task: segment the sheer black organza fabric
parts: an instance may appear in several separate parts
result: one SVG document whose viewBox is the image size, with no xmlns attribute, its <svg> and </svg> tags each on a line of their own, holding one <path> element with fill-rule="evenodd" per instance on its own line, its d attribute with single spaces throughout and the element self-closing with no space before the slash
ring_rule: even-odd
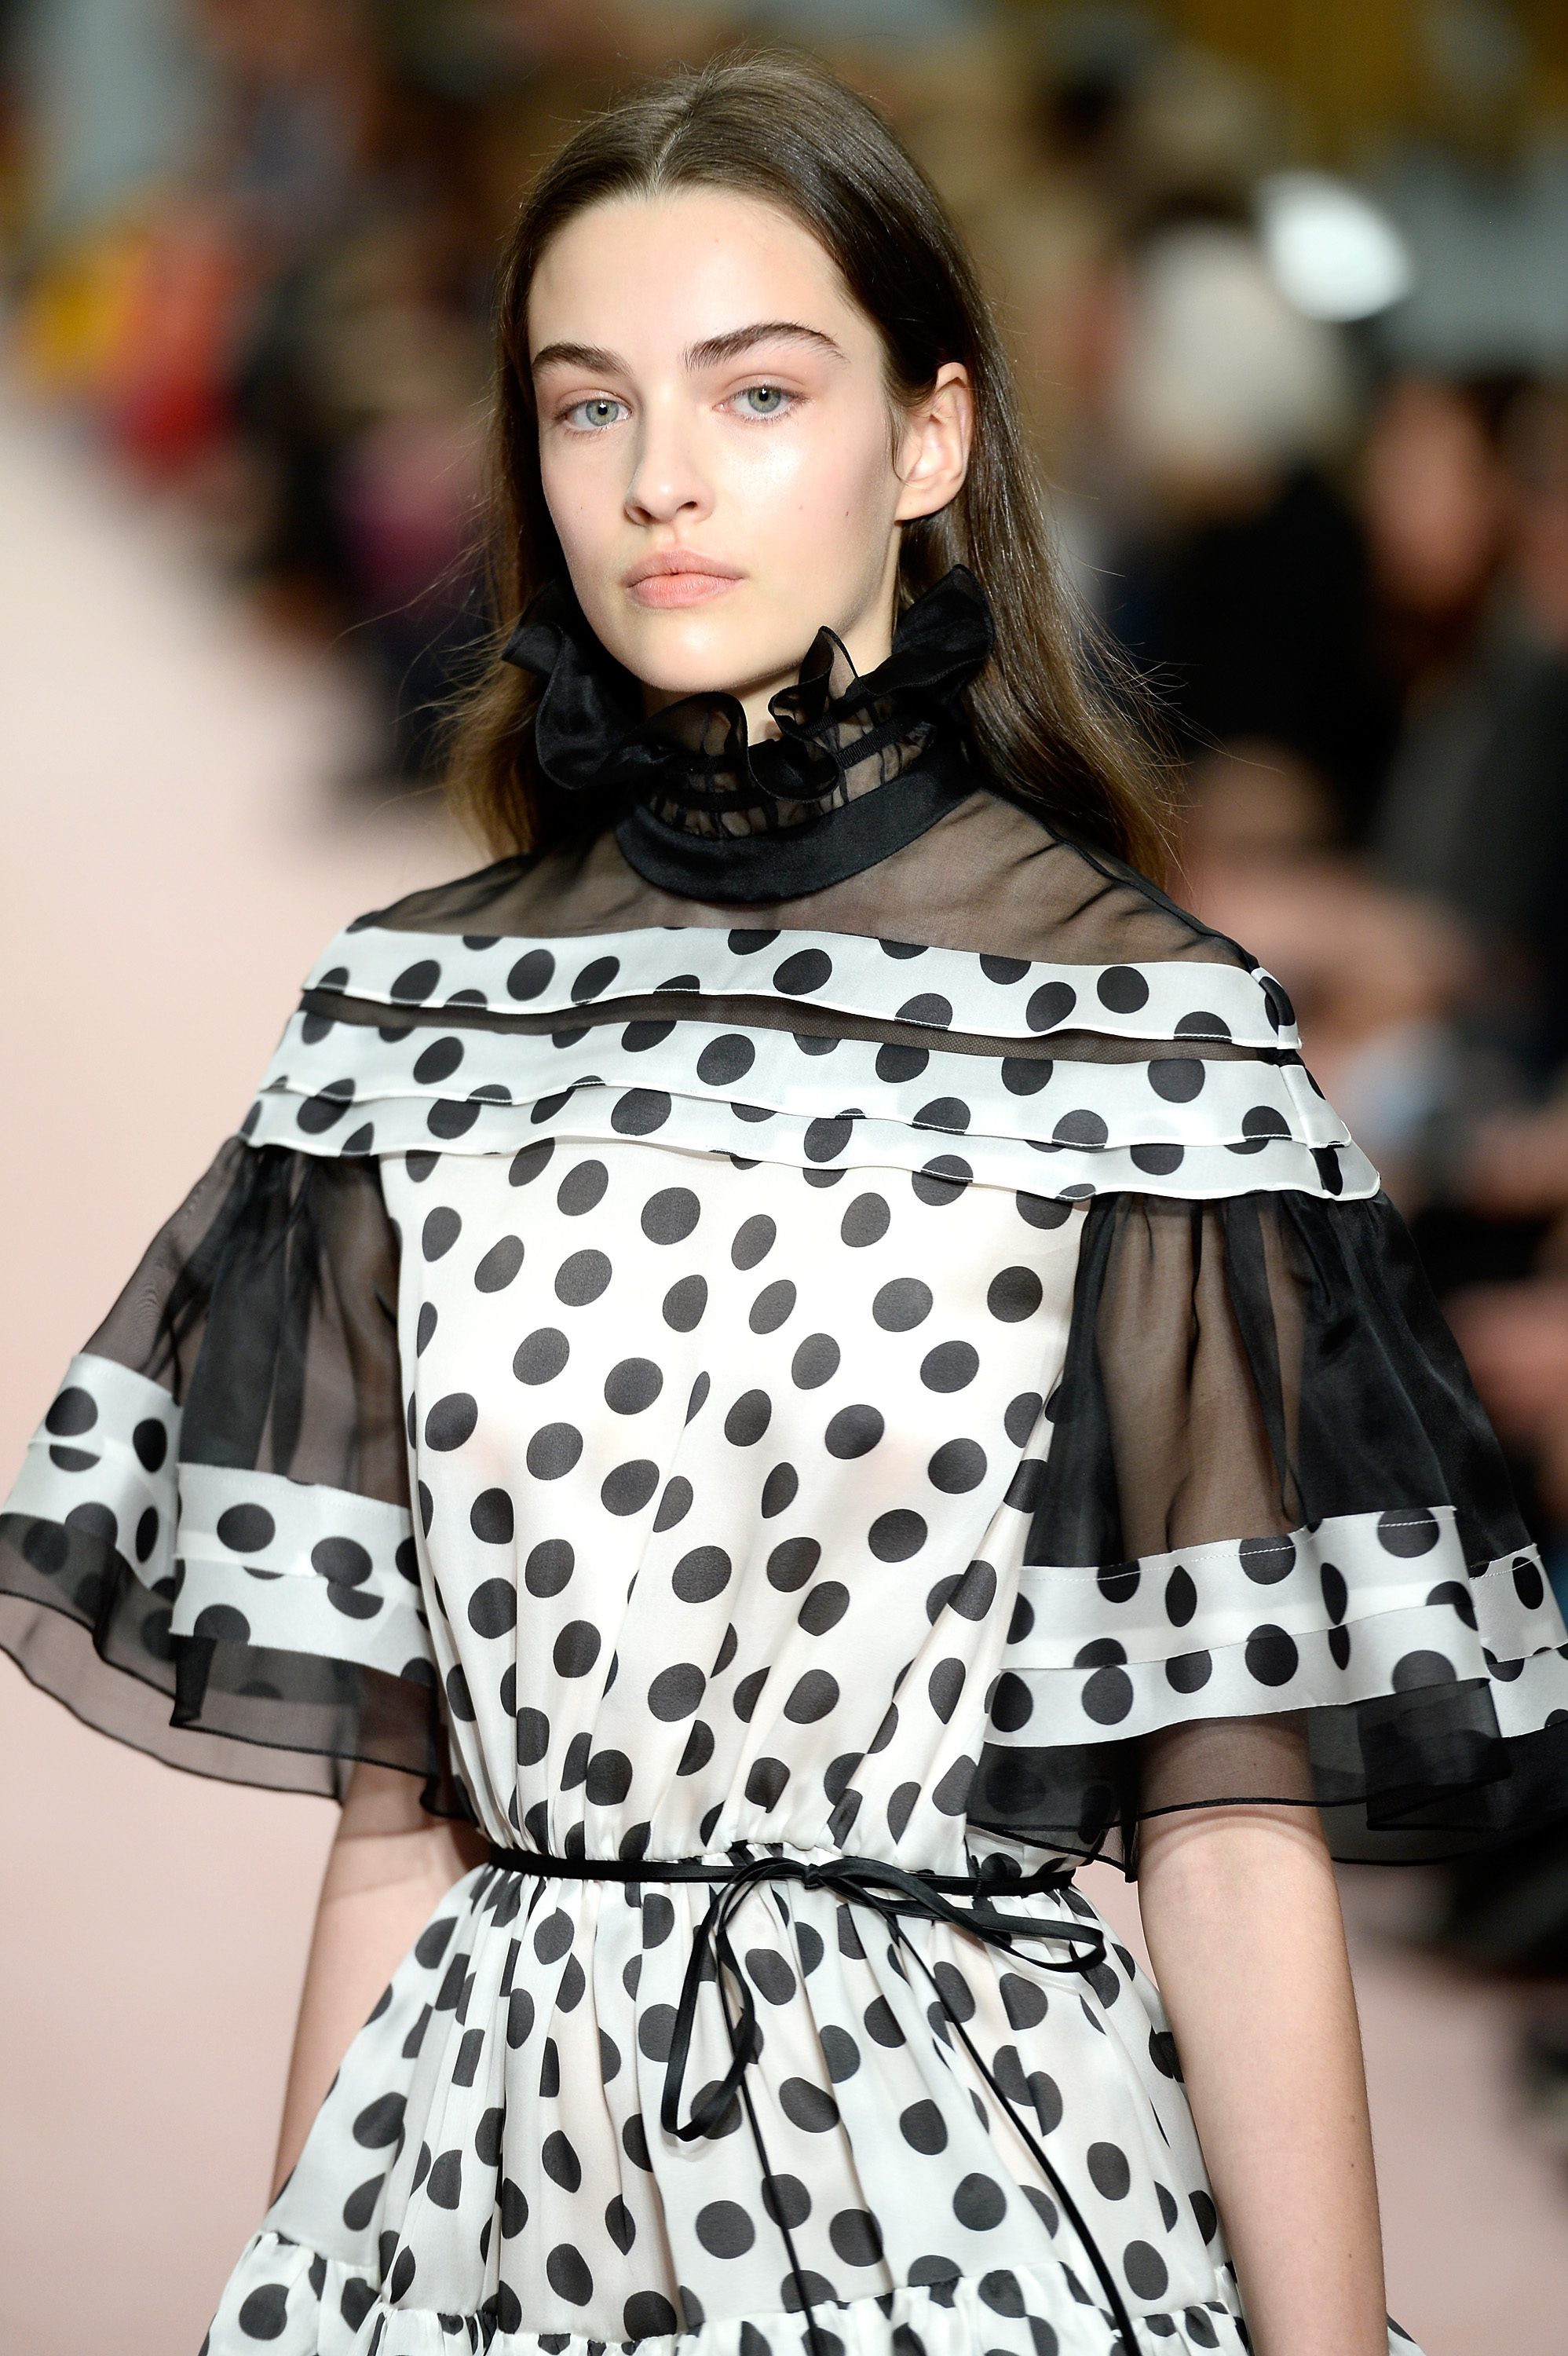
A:
<svg viewBox="0 0 1568 2356">
<path fill-rule="evenodd" d="M 1189 1203 L 1122 1194 L 1104 1195 L 1088 1210 L 1066 1360 L 1051 1408 L 1052 1442 L 1033 1490 L 1029 1563 L 1095 1566 L 1114 1584 L 1119 1569 L 1230 1538 L 1258 1548 L 1347 1515 L 1407 1517 L 1422 1540 L 1432 1508 L 1449 1505 L 1471 1577 L 1530 1547 L 1498 1444 L 1397 1210 L 1385 1195 L 1337 1204 L 1284 1191 Z M 1414 1862 L 1455 1855 L 1559 1814 L 1568 1803 L 1568 1717 L 1522 1735 L 1499 1727 L 1492 1680 L 1454 1677 L 1331 1707 L 1190 1722 L 1125 1742 L 987 1748 L 971 1800 L 971 1819 L 993 1829 L 1136 1865 L 1140 1818 L 1226 1802 L 1317 1804 L 1337 1855 L 1347 1860 Z M 1495 1675 L 1511 1681 L 1520 1664 L 1494 1661 Z M 1539 1571 L 1521 1560 L 1519 1573 L 1539 1592 Z M 1354 1622 L 1353 1590 L 1338 1608 Z"/>
<path fill-rule="evenodd" d="M 1240 1151 L 1234 1192 L 1200 1202 L 1109 1190 L 1089 1204 L 1066 1362 L 1045 1466 L 1030 1472 L 1031 1563 L 1101 1571 L 1182 1547 L 1266 1539 L 1343 1515 L 1450 1507 L 1471 1569 L 1529 1545 L 1497 1443 L 1396 1209 L 1387 1201 L 1249 1189 Z M 1054 1850 L 1110 1857 L 1136 1870 L 1139 1822 L 1157 1813 L 1249 1801 L 1319 1807 L 1337 1855 L 1399 1863 L 1462 1853 L 1568 1811 L 1568 1712 L 1552 1709 L 1533 1731 L 1504 1731 L 1490 1675 L 1317 1706 L 1204 1716 L 1128 1737 L 987 1744 L 968 1811 L 976 1826 Z M 1060 834 L 1041 810 L 981 787 L 868 870 L 758 905 L 677 891 L 640 871 L 602 819 L 552 849 L 413 896 L 366 921 L 395 932 L 564 941 L 650 926 L 757 926 L 879 939 L 895 959 L 917 945 L 1070 968 L 1168 967 L 1213 968 L 1251 969 L 1254 960 L 1119 863 Z M 943 1048 L 984 1059 L 1048 1055 L 1093 1102 L 1093 1070 L 1143 1054 L 1226 1063 L 1294 1060 L 1292 1052 L 1197 1034 L 1141 1045 L 1089 1025 L 1027 1042 L 943 1033 Z M 582 1022 L 717 1020 L 905 1044 L 932 1037 L 873 1016 L 763 998 L 718 1006 L 675 990 L 656 999 L 585 1005 Z M 536 1018 L 494 1006 L 474 1022 L 522 1029 Z M 1265 977 L 1263 991 L 1288 1024 L 1289 1003 Z M 1520 1662 L 1499 1658 L 1497 1680 L 1516 1680 Z"/>
<path fill-rule="evenodd" d="M 373 1161 L 328 1162 L 275 1148 L 252 1149 L 232 1139 L 155 1241 L 87 1349 L 166 1390 L 180 1409 L 180 1463 L 278 1474 L 408 1509 L 408 1481 L 396 1340 L 397 1246 Z M 427 1684 L 341 1659 L 169 1632 L 177 1567 L 150 1586 L 105 1532 L 114 1517 L 86 1508 L 59 1520 L 11 1511 L 0 1516 L 0 1643 L 27 1676 L 86 1722 L 172 1764 L 224 1779 L 342 1797 L 351 1762 L 363 1760 L 418 1774 L 431 1812 L 463 1817 L 471 1813 L 452 1774 L 433 1671 Z"/>
<path fill-rule="evenodd" d="M 995 637 L 987 604 L 974 575 L 956 565 L 901 615 L 887 660 L 862 676 L 833 631 L 819 629 L 793 683 L 770 700 L 773 733 L 752 742 L 741 703 L 729 692 L 695 693 L 645 715 L 640 687 L 595 638 L 568 584 L 551 581 L 539 593 L 507 644 L 504 659 L 542 680 L 531 724 L 541 801 L 570 830 L 589 809 L 612 818 L 616 840 L 643 874 L 677 891 L 711 889 L 727 900 L 759 901 L 862 870 L 917 838 L 974 783 L 961 693 L 987 659 Z"/>
</svg>

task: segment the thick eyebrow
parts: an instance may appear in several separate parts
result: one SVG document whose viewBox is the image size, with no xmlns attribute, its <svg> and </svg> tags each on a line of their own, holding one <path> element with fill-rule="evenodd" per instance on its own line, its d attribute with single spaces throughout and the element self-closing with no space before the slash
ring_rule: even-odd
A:
<svg viewBox="0 0 1568 2356">
<path fill-rule="evenodd" d="M 683 356 L 687 368 L 696 369 L 720 365 L 757 344 L 764 342 L 795 341 L 808 343 L 842 360 L 845 357 L 841 347 L 826 332 L 801 323 L 789 321 L 769 321 L 734 329 L 688 347 Z"/>
<path fill-rule="evenodd" d="M 796 321 L 770 321 L 739 327 L 688 347 L 682 356 L 685 366 L 690 370 L 716 367 L 762 342 L 795 341 L 808 343 L 840 359 L 845 358 L 842 348 L 827 333 Z M 605 348 L 570 341 L 558 341 L 542 347 L 530 361 L 530 372 L 537 375 L 549 367 L 571 367 L 591 374 L 610 375 L 630 373 L 624 359 Z"/>
</svg>

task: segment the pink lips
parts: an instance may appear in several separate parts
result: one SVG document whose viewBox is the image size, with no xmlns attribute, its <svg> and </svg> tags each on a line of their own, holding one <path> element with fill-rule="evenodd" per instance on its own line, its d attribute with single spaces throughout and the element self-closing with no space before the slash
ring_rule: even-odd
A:
<svg viewBox="0 0 1568 2356">
<path fill-rule="evenodd" d="M 683 552 L 671 552 L 667 556 L 645 561 L 628 574 L 625 584 L 630 595 L 639 604 L 653 610 L 668 610 L 703 603 L 734 587 L 741 576 L 735 570 Z"/>
</svg>

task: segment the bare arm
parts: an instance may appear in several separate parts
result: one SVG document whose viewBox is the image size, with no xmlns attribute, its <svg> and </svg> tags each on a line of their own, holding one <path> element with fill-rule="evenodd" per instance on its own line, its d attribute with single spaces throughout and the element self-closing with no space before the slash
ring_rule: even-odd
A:
<svg viewBox="0 0 1568 2356">
<path fill-rule="evenodd" d="M 1388 2356 L 1381 2236 L 1359 2029 L 1334 1872 L 1314 1809 L 1242 1804 L 1151 1818 L 1144 1826 L 1138 1888 L 1147 1945 L 1179 2049 L 1193 2115 L 1238 2276 L 1256 2356 Z"/>
<path fill-rule="evenodd" d="M 483 1854 L 464 1827 L 428 1816 L 420 1805 L 418 1783 L 407 1772 L 361 1764 L 354 1770 L 325 1873 L 307 1965 L 287 2083 L 273 2184 L 274 2197 L 297 2160 L 311 2125 L 347 2049 L 438 1900 Z"/>
</svg>

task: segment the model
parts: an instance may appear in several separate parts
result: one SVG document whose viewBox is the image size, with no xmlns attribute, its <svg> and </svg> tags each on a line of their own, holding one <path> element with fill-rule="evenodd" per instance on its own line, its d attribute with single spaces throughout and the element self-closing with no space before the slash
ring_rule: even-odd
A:
<svg viewBox="0 0 1568 2356">
<path fill-rule="evenodd" d="M 1330 1858 L 1451 1855 L 1568 1801 L 1568 1644 L 1463 1367 L 1376 1176 L 1304 1069 L 1285 991 L 1141 875 L 1159 857 L 1152 798 L 1078 656 L 1052 576 L 995 329 L 938 201 L 875 113 L 810 66 L 763 59 L 664 81 L 578 133 L 527 199 L 499 291 L 498 650 L 457 744 L 453 788 L 508 856 L 350 926 L 321 957 L 245 1126 L 164 1233 L 53 1401 L 9 1508 L 4 1637 L 26 1670 L 99 1725 L 185 1766 L 345 1800 L 306 1980 L 273 2203 L 221 2297 L 209 2356 L 595 2356 L 607 2345 L 740 2356 L 1380 2356 L 1412 2344 L 1386 2321 L 1360 2058 Z M 1159 1997 L 1072 1881 L 1096 1856 L 1136 1868 Z"/>
</svg>

